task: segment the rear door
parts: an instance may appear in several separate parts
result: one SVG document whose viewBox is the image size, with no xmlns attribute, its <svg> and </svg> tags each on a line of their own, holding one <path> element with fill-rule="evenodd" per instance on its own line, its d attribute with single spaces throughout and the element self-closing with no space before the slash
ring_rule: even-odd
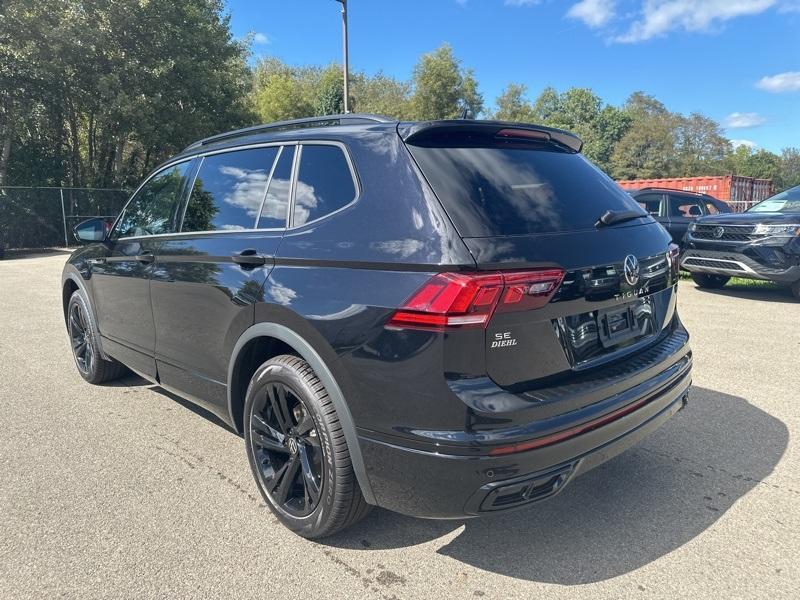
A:
<svg viewBox="0 0 800 600">
<path fill-rule="evenodd" d="M 552 144 L 501 141 L 472 135 L 462 140 L 450 134 L 444 139 L 424 139 L 408 147 L 482 270 L 503 272 L 504 276 L 520 272 L 523 281 L 535 281 L 536 275 L 559 270 L 564 280 L 552 297 L 526 298 L 541 295 L 536 284 L 521 286 L 514 296 L 501 300 L 486 330 L 486 368 L 491 378 L 502 387 L 527 389 L 539 381 L 550 381 L 563 373 L 593 369 L 653 344 L 674 320 L 674 275 L 668 255 L 669 235 L 647 215 L 607 227 L 597 222 L 607 209 L 615 212 L 640 211 L 635 201 L 581 155 Z"/>
<path fill-rule="evenodd" d="M 669 222 L 669 230 L 675 243 L 680 244 L 687 232 L 689 224 L 701 216 L 708 214 L 705 202 L 702 198 L 678 194 L 668 194 L 667 203 Z"/>
<path fill-rule="evenodd" d="M 144 184 L 127 204 L 110 235 L 111 242 L 107 257 L 92 259 L 92 287 L 99 330 L 104 339 L 104 349 L 130 367 L 149 377 L 155 377 L 156 371 L 154 359 L 155 333 L 150 295 L 150 282 L 154 268 L 154 261 L 162 235 L 175 232 L 181 198 L 190 168 L 190 160 L 160 170 Z"/>
<path fill-rule="evenodd" d="M 286 227 L 291 176 L 295 146 L 290 144 L 240 149 L 206 155 L 201 159 L 186 205 L 180 233 L 162 239 L 153 275 L 152 286 L 153 314 L 156 326 L 156 356 L 161 384 L 191 398 L 218 414 L 227 414 L 226 382 L 229 357 L 237 338 L 254 320 L 254 304 L 263 300 L 264 284 L 274 263 L 274 256 Z"/>
<path fill-rule="evenodd" d="M 654 219 L 668 229 L 669 227 L 669 220 L 667 216 L 666 202 L 666 198 L 665 194 L 656 192 L 648 192 L 635 195 L 635 199 L 639 206 L 645 210 Z"/>
</svg>

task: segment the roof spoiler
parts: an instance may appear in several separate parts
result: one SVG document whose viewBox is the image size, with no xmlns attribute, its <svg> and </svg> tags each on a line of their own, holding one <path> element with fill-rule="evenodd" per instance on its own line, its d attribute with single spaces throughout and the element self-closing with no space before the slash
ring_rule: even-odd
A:
<svg viewBox="0 0 800 600">
<path fill-rule="evenodd" d="M 577 136 L 567 131 L 549 127 L 525 123 L 501 121 L 479 120 L 459 120 L 445 120 L 399 123 L 398 132 L 404 142 L 412 144 L 432 134 L 450 132 L 476 133 L 495 136 L 504 139 L 535 139 L 553 142 L 569 149 L 574 152 L 580 152 L 583 146 L 583 141 Z"/>
</svg>

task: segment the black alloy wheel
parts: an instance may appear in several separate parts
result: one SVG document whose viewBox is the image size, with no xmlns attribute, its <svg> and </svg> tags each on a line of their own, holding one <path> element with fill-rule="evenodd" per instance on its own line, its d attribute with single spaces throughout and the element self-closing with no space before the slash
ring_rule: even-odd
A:
<svg viewBox="0 0 800 600">
<path fill-rule="evenodd" d="M 74 302 L 70 304 L 69 315 L 69 335 L 73 354 L 79 371 L 84 375 L 90 375 L 93 371 L 94 363 L 96 359 L 95 352 L 89 326 L 88 316 L 82 304 L 78 302 Z"/>
<path fill-rule="evenodd" d="M 300 398 L 290 387 L 281 382 L 274 381 L 265 386 L 254 403 L 249 422 L 251 450 L 255 458 L 263 488 L 275 506 L 294 517 L 304 517 L 312 513 L 319 503 L 323 488 L 325 464 L 319 433 L 311 413 Z"/>
</svg>

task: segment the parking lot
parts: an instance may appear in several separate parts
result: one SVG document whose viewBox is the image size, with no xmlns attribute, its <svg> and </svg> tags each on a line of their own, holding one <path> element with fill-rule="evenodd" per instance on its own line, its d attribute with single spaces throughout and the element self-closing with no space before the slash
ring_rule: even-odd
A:
<svg viewBox="0 0 800 600">
<path fill-rule="evenodd" d="M 643 443 L 579 479 L 556 498 L 522 511 L 470 521 L 424 521 L 377 510 L 353 529 L 321 543 L 307 542 L 280 526 L 263 503 L 252 480 L 241 438 L 199 409 L 132 375 L 108 386 L 91 386 L 80 379 L 69 352 L 60 303 L 60 274 L 66 253 L 1 260 L 0 393 L 2 432 L 0 436 L 0 597 L 12 599 L 52 597 L 105 598 L 526 598 L 674 598 L 679 597 L 796 598 L 800 583 L 800 405 L 800 306 L 786 290 L 744 288 L 705 292 L 682 280 L 679 298 L 681 316 L 692 335 L 695 359 L 694 386 L 689 407 Z"/>
</svg>

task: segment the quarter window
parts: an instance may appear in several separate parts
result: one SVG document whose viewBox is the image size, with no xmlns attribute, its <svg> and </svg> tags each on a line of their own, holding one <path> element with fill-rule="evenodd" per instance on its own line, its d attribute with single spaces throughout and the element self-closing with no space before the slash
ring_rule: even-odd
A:
<svg viewBox="0 0 800 600">
<path fill-rule="evenodd" d="M 273 171 L 257 227 L 263 229 L 282 228 L 286 226 L 290 193 L 293 160 L 296 146 L 284 146 L 279 155 Z"/>
<path fill-rule="evenodd" d="M 231 231 L 249 229 L 254 227 L 264 199 L 270 171 L 278 153 L 278 147 L 264 147 L 230 152 L 206 156 L 203 160 L 193 186 L 184 217 L 182 231 L 191 232 L 227 230 Z"/>
<path fill-rule="evenodd" d="M 640 206 L 640 207 L 647 211 L 651 216 L 658 217 L 660 213 L 661 194 L 641 194 L 634 197 Z"/>
<path fill-rule="evenodd" d="M 176 231 L 177 211 L 186 176 L 190 162 L 186 161 L 168 168 L 160 172 L 147 181 L 126 206 L 112 236 L 114 238 L 152 235 L 170 233 Z"/>
<path fill-rule="evenodd" d="M 345 206 L 355 199 L 356 189 L 351 170 L 342 149 L 334 145 L 311 144 L 302 146 L 299 169 L 296 187 L 293 217 L 293 225 L 298 226 L 316 220 Z"/>
</svg>

